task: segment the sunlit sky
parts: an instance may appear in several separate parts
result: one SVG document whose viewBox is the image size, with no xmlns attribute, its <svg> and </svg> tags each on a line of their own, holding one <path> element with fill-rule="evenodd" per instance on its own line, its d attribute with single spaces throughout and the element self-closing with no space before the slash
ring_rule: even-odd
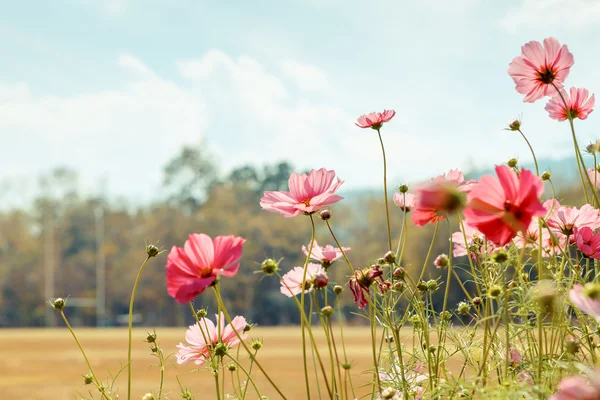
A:
<svg viewBox="0 0 600 400">
<path fill-rule="evenodd" d="M 548 119 L 543 100 L 525 105 L 506 70 L 525 42 L 551 36 L 568 45 L 576 60 L 566 86 L 585 87 L 596 93 L 600 87 L 600 52 L 596 51 L 600 36 L 600 0 L 489 1 L 478 0 L 375 1 L 307 0 L 299 1 L 69 0 L 39 1 L 4 1 L 0 15 L 0 181 L 11 182 L 11 190 L 0 195 L 0 202 L 25 200 L 35 192 L 36 176 L 59 164 L 79 170 L 82 191 L 93 192 L 104 177 L 110 196 L 122 195 L 142 202 L 160 196 L 163 166 L 186 144 L 194 145 L 204 138 L 223 173 L 244 163 L 263 164 L 288 159 L 299 169 L 326 167 L 337 171 L 347 190 L 379 185 L 381 177 L 380 147 L 375 132 L 353 126 L 358 115 L 391 107 L 398 115 L 382 129 L 389 156 L 390 184 L 412 183 L 454 168 L 490 167 L 515 156 L 526 162 L 532 159 L 520 137 L 503 129 L 514 117 L 523 114 L 524 129 L 541 159 L 573 155 L 568 125 Z M 585 144 L 600 134 L 599 111 L 576 124 L 580 141 Z"/>
</svg>

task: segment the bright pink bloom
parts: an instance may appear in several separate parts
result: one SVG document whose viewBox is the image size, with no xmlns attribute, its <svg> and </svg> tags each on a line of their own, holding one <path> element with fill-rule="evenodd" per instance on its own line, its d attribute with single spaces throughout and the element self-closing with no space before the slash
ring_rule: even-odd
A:
<svg viewBox="0 0 600 400">
<path fill-rule="evenodd" d="M 306 274 L 305 276 L 303 267 L 295 267 L 282 277 L 280 292 L 290 297 L 301 293 L 304 288 L 304 293 L 312 292 L 315 282 L 318 276 L 321 283 L 323 280 L 322 275 L 327 276 L 325 271 L 320 264 L 312 263 L 308 263 Z M 304 276 L 305 278 L 304 284 L 303 281 Z"/>
<path fill-rule="evenodd" d="M 311 170 L 309 174 L 302 174 L 292 173 L 288 181 L 290 192 L 278 191 L 265 191 L 263 196 L 260 201 L 261 207 L 267 211 L 278 212 L 286 217 L 293 217 L 303 213 L 310 214 L 317 211 L 326 206 L 337 202 L 344 199 L 335 193 L 344 182 L 338 178 L 334 183 L 335 171 L 322 168 L 318 170 Z"/>
<path fill-rule="evenodd" d="M 223 343 L 228 349 L 238 344 L 240 341 L 235 333 L 237 331 L 243 341 L 248 336 L 243 331 L 247 324 L 245 318 L 240 316 L 233 318 L 232 323 L 225 326 L 225 318 L 222 312 L 220 318 L 220 326 L 221 338 L 218 337 L 219 330 L 211 320 L 207 318 L 200 319 L 201 330 L 198 324 L 190 325 L 188 330 L 186 331 L 185 338 L 188 344 L 187 346 L 182 343 L 178 344 L 179 351 L 176 355 L 178 364 L 183 364 L 191 360 L 197 365 L 201 365 L 211 358 L 211 354 L 218 343 Z M 219 321 L 219 316 L 215 315 L 217 321 Z"/>
<path fill-rule="evenodd" d="M 600 384 L 598 376 L 598 371 L 596 371 L 596 376 L 593 377 L 592 382 L 590 382 L 585 378 L 581 376 L 572 376 L 564 378 L 560 381 L 557 387 L 558 388 L 558 392 L 551 396 L 548 400 L 596 400 L 600 398 Z"/>
<path fill-rule="evenodd" d="M 523 169 L 518 175 L 506 165 L 496 166 L 497 179 L 489 175 L 483 176 L 478 184 L 474 185 L 468 196 L 467 207 L 464 212 L 467 223 L 477 229 L 498 246 L 503 246 L 510 242 L 518 232 L 526 232 L 534 216 L 544 216 L 546 211 L 539 199 L 543 191 L 543 184 L 540 178 L 534 175 L 528 170 Z"/>
<path fill-rule="evenodd" d="M 356 125 L 361 128 L 370 128 L 378 130 L 382 127 L 383 123 L 389 122 L 395 115 L 395 110 L 385 110 L 382 112 L 373 112 L 367 115 L 360 116 L 357 120 Z"/>
<path fill-rule="evenodd" d="M 569 298 L 574 305 L 580 310 L 585 313 L 596 318 L 600 318 L 600 299 L 596 298 L 590 298 L 586 292 L 587 285 L 593 286 L 596 284 L 587 284 L 585 287 L 580 284 L 575 284 L 569 293 Z"/>
<path fill-rule="evenodd" d="M 342 251 L 346 252 L 352 249 L 348 247 L 337 248 L 331 245 L 327 245 L 323 247 L 319 246 L 315 239 L 310 257 L 310 258 L 314 260 L 318 261 L 326 268 L 330 266 L 335 261 L 343 257 Z M 308 250 L 306 246 L 302 246 L 302 250 L 305 255 L 308 255 Z"/>
<path fill-rule="evenodd" d="M 475 182 L 474 180 L 465 181 L 463 174 L 459 169 L 451 170 L 446 174 L 440 175 L 433 179 L 429 182 L 417 188 L 415 195 L 415 207 L 412 217 L 413 223 L 417 226 L 423 226 L 428 223 L 431 224 L 446 218 L 446 213 L 455 211 L 461 204 L 461 193 L 468 193 Z"/>
<path fill-rule="evenodd" d="M 508 73 L 513 79 L 516 85 L 516 90 L 520 93 L 526 95 L 523 101 L 532 103 L 541 98 L 556 93 L 556 89 L 551 85 L 554 84 L 559 89 L 563 89 L 563 83 L 569 74 L 570 68 L 574 62 L 572 54 L 568 50 L 567 45 L 560 46 L 560 43 L 554 38 L 551 37 L 544 40 L 544 46 L 536 41 L 531 41 L 525 44 L 522 48 L 522 55 L 514 58 L 509 65 Z"/>
<path fill-rule="evenodd" d="M 410 193 L 405 193 L 395 192 L 393 198 L 394 203 L 403 211 L 410 212 L 413 207 L 414 207 L 415 203 L 415 196 Z"/>
<path fill-rule="evenodd" d="M 580 229 L 575 228 L 574 233 L 574 240 L 579 250 L 589 257 L 600 260 L 600 234 L 594 234 L 592 229 L 586 226 Z"/>
<path fill-rule="evenodd" d="M 569 110 L 573 119 L 578 118 L 584 121 L 592 111 L 595 103 L 595 97 L 592 93 L 592 96 L 588 98 L 589 94 L 588 90 L 581 88 L 577 89 L 573 87 L 570 90 L 570 95 L 563 89 L 561 93 L 566 103 L 566 107 L 563 100 L 559 94 L 554 95 L 548 102 L 545 107 L 545 110 L 549 112 L 550 118 L 563 121 L 568 119 L 567 110 Z"/>
<path fill-rule="evenodd" d="M 213 240 L 205 234 L 190 234 L 183 248 L 173 246 L 167 258 L 166 275 L 168 293 L 177 301 L 182 304 L 192 300 L 215 282 L 219 274 L 230 278 L 237 274 L 242 253 L 242 246 L 246 239 L 233 236 L 218 236 Z"/>
<path fill-rule="evenodd" d="M 378 264 L 369 268 L 365 268 L 361 270 L 356 270 L 351 278 L 349 282 L 349 286 L 354 298 L 354 302 L 357 302 L 359 308 L 363 308 L 369 303 L 365 295 L 370 293 L 369 289 L 373 283 L 377 284 L 382 292 L 386 290 L 390 287 L 390 283 L 383 280 L 383 272 Z M 380 281 L 376 281 L 378 277 Z"/>
<path fill-rule="evenodd" d="M 481 232 L 466 223 L 464 225 L 464 234 L 461 226 L 461 230 L 452 234 L 452 241 L 454 246 L 453 253 L 454 257 L 457 257 L 467 255 L 467 248 L 472 256 L 490 254 L 496 247 L 493 243 L 489 242 Z M 465 244 L 465 235 L 467 241 Z"/>
</svg>

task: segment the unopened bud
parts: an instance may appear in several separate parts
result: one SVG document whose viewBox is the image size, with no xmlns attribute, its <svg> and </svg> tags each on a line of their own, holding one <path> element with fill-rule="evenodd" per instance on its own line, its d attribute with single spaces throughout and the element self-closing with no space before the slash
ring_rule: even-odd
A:
<svg viewBox="0 0 600 400">
<path fill-rule="evenodd" d="M 420 280 L 417 284 L 417 289 L 422 292 L 426 292 L 428 290 L 428 286 L 425 282 L 421 281 Z"/>
<path fill-rule="evenodd" d="M 405 270 L 403 267 L 399 267 L 395 269 L 393 273 L 393 278 L 397 280 L 404 280 L 406 271 Z"/>
<path fill-rule="evenodd" d="M 251 348 L 256 351 L 260 350 L 263 346 L 263 344 L 261 340 L 259 339 L 254 339 L 251 344 Z"/>
<path fill-rule="evenodd" d="M 384 261 L 389 264 L 390 264 L 394 263 L 396 258 L 395 253 L 391 252 L 393 251 L 388 251 L 384 256 Z"/>
<path fill-rule="evenodd" d="M 147 393 L 143 396 L 142 396 L 141 400 L 155 400 L 155 397 L 151 394 L 153 393 Z"/>
<path fill-rule="evenodd" d="M 515 120 L 509 124 L 509 126 L 508 130 L 515 131 L 519 131 L 521 126 L 521 122 L 519 120 Z"/>
<path fill-rule="evenodd" d="M 87 385 L 92 383 L 93 381 L 93 377 L 91 373 L 89 373 L 84 376 L 84 384 L 86 384 Z"/>
<path fill-rule="evenodd" d="M 444 312 L 440 313 L 440 318 L 444 321 L 449 321 L 452 315 L 449 311 L 442 311 Z"/>
<path fill-rule="evenodd" d="M 432 291 L 432 292 L 438 289 L 439 288 L 439 284 L 436 280 L 432 279 L 426 282 L 426 283 L 428 290 Z"/>
<path fill-rule="evenodd" d="M 436 268 L 441 269 L 446 268 L 449 264 L 449 259 L 447 255 L 445 254 L 440 254 L 434 261 L 434 266 L 435 264 Z"/>
<path fill-rule="evenodd" d="M 269 258 L 269 259 L 264 260 L 261 265 L 261 271 L 267 275 L 272 275 L 278 271 L 278 263 L 274 260 Z"/>
<path fill-rule="evenodd" d="M 237 370 L 237 366 L 235 364 L 231 363 L 227 365 L 228 370 L 231 372 L 235 372 Z"/>
<path fill-rule="evenodd" d="M 467 315 L 470 311 L 470 305 L 466 302 L 463 301 L 458 304 L 457 310 L 459 314 L 463 315 Z"/>
<path fill-rule="evenodd" d="M 332 216 L 331 211 L 327 210 L 324 210 L 320 212 L 320 218 L 323 220 L 329 220 L 331 217 Z"/>
<path fill-rule="evenodd" d="M 398 187 L 398 191 L 401 193 L 407 193 L 409 189 L 407 185 L 401 185 Z"/>
<path fill-rule="evenodd" d="M 541 177 L 542 181 L 547 181 L 551 179 L 551 173 L 547 171 L 546 171 L 542 173 Z"/>
<path fill-rule="evenodd" d="M 157 256 L 160 252 L 160 250 L 157 246 L 153 244 L 150 244 L 146 246 L 146 252 L 148 256 L 149 257 L 153 257 Z"/>
<path fill-rule="evenodd" d="M 343 287 L 339 285 L 335 285 L 333 288 L 334 293 L 337 295 L 338 295 L 343 292 Z"/>
<path fill-rule="evenodd" d="M 386 263 L 385 259 L 382 257 L 377 259 L 377 264 L 381 265 L 382 264 Z"/>
<path fill-rule="evenodd" d="M 203 308 L 198 310 L 197 310 L 196 314 L 199 319 L 205 318 L 207 314 L 207 310 Z"/>
<path fill-rule="evenodd" d="M 507 165 L 511 168 L 515 168 L 517 166 L 518 162 L 519 161 L 515 158 L 511 158 L 507 163 Z"/>
<path fill-rule="evenodd" d="M 499 250 L 499 251 L 495 253 L 492 257 L 493 260 L 497 263 L 503 263 L 507 261 L 508 259 L 508 253 L 504 250 Z"/>
<path fill-rule="evenodd" d="M 156 333 L 148 333 L 146 338 L 146 342 L 149 343 L 153 343 L 155 342 L 157 337 Z"/>
<path fill-rule="evenodd" d="M 488 296 L 491 298 L 496 298 L 501 295 L 503 291 L 502 289 L 503 288 L 498 285 L 495 285 L 491 286 L 488 292 Z"/>
<path fill-rule="evenodd" d="M 349 363 L 342 363 L 341 365 L 344 370 L 350 370 L 352 367 L 353 366 Z"/>
<path fill-rule="evenodd" d="M 327 275 L 324 273 L 320 273 L 315 276 L 314 281 L 314 285 L 317 289 L 326 287 L 327 286 L 329 281 Z"/>
<path fill-rule="evenodd" d="M 396 389 L 395 389 L 391 387 L 388 387 L 381 391 L 381 398 L 386 400 L 393 399 L 395 396 L 397 392 Z"/>
<path fill-rule="evenodd" d="M 214 348 L 214 354 L 219 357 L 223 357 L 227 354 L 228 350 L 228 345 L 222 342 L 220 342 L 216 344 Z"/>
<path fill-rule="evenodd" d="M 333 315 L 334 313 L 334 309 L 330 306 L 326 306 L 322 308 L 321 311 L 326 317 L 329 317 Z"/>
<path fill-rule="evenodd" d="M 243 329 L 243 333 L 246 333 L 252 329 L 252 324 L 246 324 L 246 325 Z"/>
<path fill-rule="evenodd" d="M 66 303 L 64 299 L 62 298 L 57 298 L 53 300 L 50 303 L 53 308 L 57 310 L 62 310 Z"/>
<path fill-rule="evenodd" d="M 403 281 L 398 281 L 393 283 L 392 289 L 393 291 L 401 293 L 402 292 L 406 289 L 406 283 Z"/>
<path fill-rule="evenodd" d="M 474 297 L 472 300 L 473 305 L 478 306 L 481 304 L 482 300 L 480 297 Z"/>
</svg>

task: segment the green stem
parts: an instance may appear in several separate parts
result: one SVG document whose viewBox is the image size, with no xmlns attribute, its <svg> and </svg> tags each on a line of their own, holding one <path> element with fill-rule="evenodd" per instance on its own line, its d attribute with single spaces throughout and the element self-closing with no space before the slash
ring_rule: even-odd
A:
<svg viewBox="0 0 600 400">
<path fill-rule="evenodd" d="M 134 301 L 137 288 L 141 275 L 148 261 L 152 257 L 148 256 L 145 260 L 141 266 L 139 270 L 132 290 L 129 307 L 128 328 L 128 360 L 127 364 L 128 368 L 128 383 L 127 396 L 128 400 L 132 399 L 131 398 L 131 363 L 132 341 L 133 308 Z"/>
<path fill-rule="evenodd" d="M 336 244 L 340 250 L 347 264 L 350 268 L 353 274 L 355 271 L 345 252 L 342 247 L 332 229 L 330 224 L 328 220 L 325 221 L 330 232 Z"/>
<path fill-rule="evenodd" d="M 539 168 L 536 156 L 532 146 L 531 145 L 529 141 L 521 130 L 522 129 L 518 129 L 518 131 L 526 142 L 532 154 L 536 170 L 536 175 L 538 176 L 540 175 L 539 170 Z"/>
<path fill-rule="evenodd" d="M 311 238 L 308 251 L 303 269 L 303 276 L 301 286 L 302 286 L 301 295 L 301 299 L 300 303 L 301 313 L 304 314 L 305 306 L 305 292 L 304 287 L 306 280 L 308 266 L 312 251 L 314 243 L 315 235 L 315 228 L 314 219 L 311 213 L 309 215 L 311 223 Z M 308 372 L 307 356 L 306 345 L 306 336 L 305 332 L 306 326 L 304 319 L 301 318 L 301 329 L 302 341 L 303 359 L 304 367 L 305 383 L 307 394 L 307 398 L 310 398 L 310 388 Z M 310 323 L 310 319 L 308 322 Z"/>
<path fill-rule="evenodd" d="M 392 251 L 391 228 L 390 223 L 389 208 L 388 204 L 387 181 L 387 166 L 385 150 L 380 131 L 380 129 L 377 129 L 378 135 L 380 142 L 382 151 L 383 159 L 383 174 L 384 196 L 386 212 L 387 229 L 388 239 L 388 251 Z"/>
<path fill-rule="evenodd" d="M 242 365 L 234 358 L 228 355 L 227 356 L 236 364 L 238 368 L 242 370 L 247 377 L 249 382 L 251 383 L 253 387 L 256 392 L 259 399 L 261 398 L 261 395 L 259 390 L 257 386 L 251 376 L 252 363 L 254 360 L 256 356 L 257 352 L 255 351 L 251 358 L 250 357 L 251 363 L 248 371 L 246 371 Z M 244 399 L 247 391 L 248 384 L 246 383 L 241 399 Z"/>
<path fill-rule="evenodd" d="M 370 320 L 371 341 L 372 347 L 372 353 L 374 365 L 374 375 L 373 388 L 372 392 L 375 393 L 375 385 L 377 385 L 377 389 L 381 397 L 381 384 L 379 376 L 379 368 L 377 359 L 376 338 L 376 320 L 375 316 L 376 298 L 376 293 L 373 289 L 373 300 L 368 303 L 369 308 Z"/>
</svg>

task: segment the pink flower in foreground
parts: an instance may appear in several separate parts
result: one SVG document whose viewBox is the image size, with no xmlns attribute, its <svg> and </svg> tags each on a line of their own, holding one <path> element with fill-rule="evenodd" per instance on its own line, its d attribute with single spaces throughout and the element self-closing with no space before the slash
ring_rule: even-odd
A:
<svg viewBox="0 0 600 400">
<path fill-rule="evenodd" d="M 230 278 L 237 274 L 242 253 L 242 246 L 246 239 L 233 236 L 218 236 L 213 240 L 205 234 L 190 234 L 183 248 L 173 246 L 167 258 L 166 275 L 168 293 L 177 301 L 182 304 L 192 300 L 215 282 L 219 274 Z"/>
<path fill-rule="evenodd" d="M 328 268 L 335 261 L 343 257 L 342 251 L 346 252 L 352 249 L 348 247 L 337 248 L 331 245 L 327 245 L 323 247 L 319 246 L 315 239 L 310 257 L 310 258 L 314 260 L 319 261 L 323 267 Z M 306 246 L 302 246 L 302 250 L 305 255 L 308 255 L 308 250 Z"/>
<path fill-rule="evenodd" d="M 446 218 L 446 213 L 452 212 L 459 208 L 462 204 L 462 193 L 468 193 L 475 182 L 474 180 L 465 181 L 463 174 L 459 169 L 451 170 L 446 174 L 440 175 L 433 179 L 429 182 L 417 188 L 415 195 L 415 206 L 412 217 L 413 223 L 417 226 L 423 226 L 429 223 L 434 223 Z"/>
<path fill-rule="evenodd" d="M 320 264 L 312 263 L 308 263 L 306 274 L 305 276 L 303 267 L 295 267 L 282 277 L 280 292 L 290 297 L 301 293 L 304 288 L 304 294 L 312 291 L 316 281 L 322 282 L 323 278 L 327 278 L 326 272 Z M 305 277 L 304 284 L 303 281 L 303 277 Z"/>
<path fill-rule="evenodd" d="M 482 177 L 479 183 L 475 184 L 468 196 L 467 207 L 464 212 L 467 223 L 481 232 L 497 246 L 503 246 L 510 242 L 518 232 L 525 232 L 530 224 L 533 217 L 544 215 L 546 211 L 539 199 L 543 191 L 543 184 L 540 178 L 534 175 L 528 170 L 523 169 L 518 175 L 506 165 L 496 166 L 498 178 L 488 175 Z"/>
<path fill-rule="evenodd" d="M 595 97 L 592 93 L 592 96 L 588 98 L 589 94 L 588 90 L 580 88 L 578 89 L 571 87 L 569 95 L 564 89 L 560 91 L 566 103 L 566 106 L 558 93 L 551 98 L 545 106 L 545 110 L 548 111 L 550 118 L 561 121 L 568 120 L 567 109 L 570 113 L 572 118 L 578 118 L 584 121 L 592 111 L 595 103 Z"/>
<path fill-rule="evenodd" d="M 600 380 L 598 376 L 598 371 L 596 371 L 591 382 L 582 376 L 574 376 L 563 378 L 557 386 L 558 392 L 552 395 L 548 400 L 596 400 L 600 398 Z"/>
<path fill-rule="evenodd" d="M 586 226 L 580 229 L 575 228 L 574 233 L 574 240 L 579 250 L 589 257 L 600 260 L 600 233 L 595 234 L 591 228 Z"/>
<path fill-rule="evenodd" d="M 232 323 L 225 326 L 225 318 L 221 312 L 220 319 L 220 326 L 221 338 L 218 337 L 219 330 L 211 320 L 207 318 L 200 319 L 201 330 L 198 324 L 190 325 L 185 335 L 188 346 L 181 343 L 178 345 L 179 351 L 176 355 L 178 364 L 183 364 L 191 360 L 197 365 L 201 365 L 211 358 L 211 354 L 217 348 L 216 346 L 221 343 L 226 346 L 222 351 L 231 348 L 239 343 L 240 341 L 235 333 L 237 331 L 243 341 L 248 336 L 243 331 L 247 324 L 245 318 L 240 316 L 233 318 Z M 219 316 L 215 315 L 217 321 L 219 321 Z"/>
<path fill-rule="evenodd" d="M 353 294 L 354 302 L 358 303 L 358 308 L 364 308 L 368 303 L 365 293 L 368 295 L 370 292 L 370 286 L 376 282 L 382 292 L 389 288 L 390 283 L 383 280 L 383 271 L 381 270 L 379 264 L 371 267 L 355 271 L 349 282 L 349 288 Z M 379 278 L 380 282 L 376 280 Z"/>
<path fill-rule="evenodd" d="M 410 212 L 413 208 L 415 204 L 415 198 L 413 194 L 409 193 L 395 192 L 393 198 L 394 203 L 403 211 Z"/>
<path fill-rule="evenodd" d="M 558 89 L 562 89 L 563 83 L 569 74 L 570 68 L 574 62 L 573 56 L 569 51 L 567 45 L 560 46 L 560 44 L 555 38 L 551 37 L 544 40 L 544 46 L 536 41 L 530 41 L 523 46 L 521 56 L 515 57 L 509 65 L 508 72 L 516 84 L 516 91 L 525 95 L 524 102 L 530 102 L 532 103 L 541 98 L 556 93 L 556 89 L 551 85 L 554 84 Z"/>
<path fill-rule="evenodd" d="M 273 212 L 278 212 L 286 217 L 293 217 L 303 213 L 310 214 L 319 210 L 324 207 L 335 203 L 344 199 L 335 193 L 344 182 L 338 178 L 334 183 L 335 171 L 322 168 L 318 170 L 311 170 L 309 174 L 304 174 L 292 173 L 288 181 L 290 192 L 278 191 L 265 191 L 263 196 L 260 201 L 261 207 L 265 210 Z"/>
<path fill-rule="evenodd" d="M 574 305 L 580 310 L 585 313 L 596 318 L 600 318 L 600 285 L 593 283 L 587 283 L 584 287 L 580 284 L 575 284 L 569 293 L 569 298 Z"/>
<path fill-rule="evenodd" d="M 356 125 L 361 128 L 370 128 L 378 130 L 382 127 L 383 123 L 389 122 L 395 115 L 395 110 L 385 110 L 382 112 L 373 112 L 367 115 L 360 116 L 357 120 Z"/>
</svg>

